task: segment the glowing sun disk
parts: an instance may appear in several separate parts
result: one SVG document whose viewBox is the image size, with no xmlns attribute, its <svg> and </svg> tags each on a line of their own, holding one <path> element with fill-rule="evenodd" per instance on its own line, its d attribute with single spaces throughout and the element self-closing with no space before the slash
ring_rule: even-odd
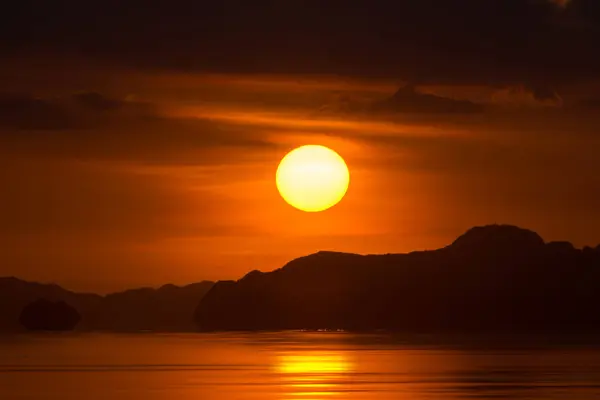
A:
<svg viewBox="0 0 600 400">
<path fill-rule="evenodd" d="M 285 156 L 280 163 L 276 175 L 276 184 L 280 194 L 287 203 L 301 210 L 309 212 L 316 212 L 325 210 L 335 205 L 343 198 L 347 191 L 349 183 L 349 172 L 345 162 L 336 152 L 326 147 L 318 145 L 307 145 L 295 149 Z"/>
</svg>

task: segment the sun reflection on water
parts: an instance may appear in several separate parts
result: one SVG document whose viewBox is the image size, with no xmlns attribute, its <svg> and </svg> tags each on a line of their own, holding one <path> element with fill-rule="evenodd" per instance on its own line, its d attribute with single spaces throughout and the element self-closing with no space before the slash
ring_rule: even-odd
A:
<svg viewBox="0 0 600 400">
<path fill-rule="evenodd" d="M 339 390 L 345 379 L 353 370 L 352 364 L 347 356 L 340 352 L 328 352 L 316 351 L 307 353 L 292 353 L 280 355 L 277 360 L 276 370 L 280 374 L 283 389 L 287 395 L 286 399 L 315 399 L 334 396 L 340 394 Z"/>
</svg>

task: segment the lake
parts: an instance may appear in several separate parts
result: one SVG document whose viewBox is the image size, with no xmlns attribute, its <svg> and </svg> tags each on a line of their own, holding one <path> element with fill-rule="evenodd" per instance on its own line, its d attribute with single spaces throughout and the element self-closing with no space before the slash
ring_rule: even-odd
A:
<svg viewBox="0 0 600 400">
<path fill-rule="evenodd" d="M 514 338 L 507 340 L 441 339 L 429 336 L 360 335 L 347 333 L 280 332 L 276 333 L 234 334 L 55 334 L 0 336 L 0 400 L 23 399 L 84 399 L 88 400 L 129 399 L 159 400 L 238 399 L 371 399 L 441 400 L 450 399 L 567 399 L 571 400 L 600 398 L 600 346 L 587 344 L 577 340 L 564 341 Z"/>
</svg>

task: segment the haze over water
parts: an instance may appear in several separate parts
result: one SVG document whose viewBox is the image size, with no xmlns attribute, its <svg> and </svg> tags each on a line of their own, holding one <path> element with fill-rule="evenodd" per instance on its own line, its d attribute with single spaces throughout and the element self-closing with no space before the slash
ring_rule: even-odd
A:
<svg viewBox="0 0 600 400">
<path fill-rule="evenodd" d="M 90 399 L 142 399 L 146 400 L 181 399 L 307 399 L 431 399 L 446 400 L 494 398 L 509 399 L 591 399 L 600 396 L 600 346 L 582 346 L 522 337 L 514 341 L 483 342 L 470 338 L 468 346 L 460 345 L 461 340 L 450 340 L 433 337 L 393 337 L 386 335 L 358 335 L 346 333 L 319 333 L 284 332 L 255 334 L 119 334 L 21 335 L 0 337 L 0 399 Z"/>
</svg>

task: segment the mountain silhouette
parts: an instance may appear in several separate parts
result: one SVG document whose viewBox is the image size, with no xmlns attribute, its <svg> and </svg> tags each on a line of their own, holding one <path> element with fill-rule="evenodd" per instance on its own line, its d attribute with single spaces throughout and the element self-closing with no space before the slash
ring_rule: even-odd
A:
<svg viewBox="0 0 600 400">
<path fill-rule="evenodd" d="M 54 284 L 44 284 L 32 282 L 28 282 L 12 277 L 0 278 L 0 331 L 11 331 L 23 329 L 19 321 L 20 315 L 25 306 L 39 299 L 43 299 L 54 302 L 63 301 L 76 309 L 82 316 L 82 320 L 78 327 L 82 326 L 88 322 L 89 314 L 91 310 L 96 310 L 103 297 L 94 294 L 74 293 Z"/>
<path fill-rule="evenodd" d="M 116 330 L 141 330 L 176 331 L 188 331 L 194 329 L 193 316 L 195 308 L 200 300 L 212 286 L 214 282 L 205 281 L 180 287 L 168 284 L 156 289 L 146 288 L 136 289 L 110 294 L 104 297 L 101 304 L 100 311 L 95 317 L 95 326 L 90 327 L 94 329 L 102 328 Z"/>
<path fill-rule="evenodd" d="M 205 281 L 185 286 L 165 285 L 157 289 L 148 288 L 134 289 L 102 296 L 94 294 L 72 292 L 57 285 L 28 282 L 12 277 L 0 278 L 0 331 L 15 331 L 23 329 L 20 322 L 22 312 L 27 305 L 42 299 L 47 302 L 63 302 L 72 307 L 81 315 L 81 321 L 77 326 L 77 330 L 97 330 L 130 331 L 148 330 L 159 331 L 184 331 L 193 329 L 193 313 L 200 299 L 212 286 L 213 282 Z"/>
<path fill-rule="evenodd" d="M 509 225 L 490 225 L 470 229 L 447 246 L 439 249 L 401 254 L 363 255 L 323 251 L 293 260 L 281 268 L 271 272 L 252 271 L 237 281 L 202 282 L 184 286 L 165 285 L 157 289 L 140 288 L 103 296 L 69 291 L 56 285 L 28 282 L 15 278 L 0 278 L 0 331 L 24 329 L 65 330 L 75 328 L 79 330 L 149 331 L 228 330 L 326 329 L 367 330 L 385 329 L 423 332 L 482 331 L 505 332 L 555 332 L 600 331 L 600 314 L 595 310 L 600 301 L 600 246 L 578 249 L 565 241 L 545 242 L 536 232 Z"/>
<path fill-rule="evenodd" d="M 39 299 L 26 305 L 21 312 L 19 319 L 20 323 L 28 330 L 47 331 L 66 331 L 73 330 L 81 318 L 77 310 L 63 301 L 54 302 L 44 299 Z"/>
<path fill-rule="evenodd" d="M 282 268 L 268 273 L 253 271 L 238 281 L 218 281 L 200 302 L 195 312 L 195 320 L 201 330 L 263 330 L 296 329 L 398 330 L 418 332 L 488 331 L 497 332 L 566 332 L 600 330 L 600 314 L 596 311 L 600 302 L 600 248 L 575 249 L 569 242 L 546 242 L 535 232 L 510 225 L 492 225 L 473 228 L 442 249 L 404 254 L 362 255 L 331 252 L 321 252 L 293 260 Z"/>
</svg>

